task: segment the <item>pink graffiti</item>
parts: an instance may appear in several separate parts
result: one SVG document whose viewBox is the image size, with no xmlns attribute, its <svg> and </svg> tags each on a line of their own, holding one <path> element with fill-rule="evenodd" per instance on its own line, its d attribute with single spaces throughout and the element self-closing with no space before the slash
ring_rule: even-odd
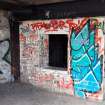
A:
<svg viewBox="0 0 105 105">
<path fill-rule="evenodd" d="M 20 36 L 20 42 L 22 42 L 26 43 L 27 40 L 33 42 L 38 40 L 38 35 L 34 34 L 36 35 L 32 34 L 28 35 L 30 36 L 25 36 L 25 35 L 21 33 L 19 36 Z"/>
<path fill-rule="evenodd" d="M 44 74 L 38 73 L 40 74 L 36 73 L 33 73 L 32 76 L 36 82 L 37 81 L 39 83 L 41 83 L 55 79 L 53 78 L 55 77 L 51 74 Z"/>
<path fill-rule="evenodd" d="M 96 35 L 95 37 L 95 41 L 98 43 L 101 43 L 101 39 L 102 41 L 101 37 L 100 37 Z"/>
<path fill-rule="evenodd" d="M 20 36 L 19 40 L 20 38 L 20 42 L 26 42 L 26 38 L 21 32 L 19 36 Z"/>
<path fill-rule="evenodd" d="M 30 57 L 32 57 L 34 53 L 35 48 L 31 47 L 27 47 L 25 48 L 24 48 L 23 52 L 23 56 Z"/>
<path fill-rule="evenodd" d="M 68 81 L 68 83 L 65 83 L 65 81 L 63 77 L 59 82 L 58 85 L 58 87 L 69 89 L 69 88 L 73 88 L 73 81 L 71 80 Z"/>
<path fill-rule="evenodd" d="M 47 48 L 48 48 L 48 39 L 44 39 L 44 47 Z"/>
<path fill-rule="evenodd" d="M 38 35 L 35 35 L 31 34 L 30 33 L 29 38 L 31 41 L 35 41 L 38 40 Z"/>
<path fill-rule="evenodd" d="M 93 97 L 98 100 L 100 96 L 101 93 L 102 95 L 102 91 L 100 91 L 96 93 L 86 93 L 87 96 L 89 96 L 87 97 L 91 99 Z"/>
</svg>

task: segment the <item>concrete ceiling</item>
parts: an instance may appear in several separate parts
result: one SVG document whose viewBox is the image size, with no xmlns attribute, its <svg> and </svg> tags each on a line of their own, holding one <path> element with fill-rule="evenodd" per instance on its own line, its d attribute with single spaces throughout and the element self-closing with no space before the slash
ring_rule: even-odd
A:
<svg viewBox="0 0 105 105">
<path fill-rule="evenodd" d="M 72 1 L 70 2 L 75 1 L 89 1 L 87 0 L 0 0 L 0 2 L 3 1 L 1 2 L 6 2 L 14 4 L 27 5 L 36 5 L 43 4 L 56 3 L 61 2 Z"/>
<path fill-rule="evenodd" d="M 59 2 L 70 1 L 74 1 L 72 0 L 16 0 L 27 4 L 33 5 L 36 4 L 41 4 L 54 3 Z"/>
<path fill-rule="evenodd" d="M 104 3 L 104 0 L 0 0 L 0 9 L 11 10 L 18 9 L 16 8 L 20 8 L 23 7 L 21 8 L 33 5 L 47 4 L 55 3 L 64 2 L 72 2 L 70 3 L 75 2 L 85 2 L 83 1 L 89 2 L 87 1 L 92 2 L 96 2 L 97 1 L 102 2 L 103 1 Z"/>
<path fill-rule="evenodd" d="M 90 1 L 88 0 L 0 0 L 0 9 L 11 10 L 18 8 L 21 8 L 22 6 L 22 8 L 27 6 L 34 5 L 46 4 L 55 3 L 63 2 L 67 2 L 70 1 L 68 2 L 79 1 Z"/>
</svg>

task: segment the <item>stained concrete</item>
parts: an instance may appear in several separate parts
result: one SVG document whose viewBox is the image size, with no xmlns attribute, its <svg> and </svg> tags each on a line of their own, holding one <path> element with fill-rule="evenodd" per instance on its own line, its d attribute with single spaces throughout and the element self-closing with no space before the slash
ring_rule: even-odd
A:
<svg viewBox="0 0 105 105">
<path fill-rule="evenodd" d="M 91 101 L 78 98 L 66 95 L 61 95 L 63 94 L 49 92 L 43 89 L 36 88 L 36 87 L 29 84 L 21 83 L 10 83 L 6 84 L 0 84 L 0 105 L 105 105 L 105 101 L 101 102 L 93 102 Z"/>
</svg>

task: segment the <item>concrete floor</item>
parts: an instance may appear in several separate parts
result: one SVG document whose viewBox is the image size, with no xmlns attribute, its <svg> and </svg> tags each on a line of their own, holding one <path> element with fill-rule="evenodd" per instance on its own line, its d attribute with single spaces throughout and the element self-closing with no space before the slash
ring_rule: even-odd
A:
<svg viewBox="0 0 105 105">
<path fill-rule="evenodd" d="M 40 89 L 37 88 L 29 84 L 15 83 L 10 84 L 10 83 L 8 84 L 0 84 L 0 105 L 105 105 L 105 101 L 101 102 L 92 102 L 88 100 L 84 100 L 82 99 L 69 96 L 56 93 L 48 92 L 44 90 Z"/>
</svg>

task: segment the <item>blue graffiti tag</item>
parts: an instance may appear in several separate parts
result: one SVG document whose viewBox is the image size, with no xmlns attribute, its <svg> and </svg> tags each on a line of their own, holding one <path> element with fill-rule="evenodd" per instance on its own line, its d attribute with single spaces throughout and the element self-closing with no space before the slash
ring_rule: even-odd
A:
<svg viewBox="0 0 105 105">
<path fill-rule="evenodd" d="M 82 97 L 83 97 L 87 96 L 85 94 L 86 92 L 93 93 L 97 92 L 101 89 L 102 75 L 101 70 L 102 72 L 101 61 L 101 56 L 99 59 L 98 54 L 98 52 L 95 45 L 95 29 L 93 30 L 90 29 L 90 20 L 87 21 L 87 22 L 78 34 L 77 34 L 74 29 L 71 35 L 71 39 L 70 43 L 71 47 L 71 58 L 72 56 L 71 65 L 71 69 L 72 67 L 71 74 L 72 78 L 74 82 L 74 85 L 75 95 Z"/>
</svg>

